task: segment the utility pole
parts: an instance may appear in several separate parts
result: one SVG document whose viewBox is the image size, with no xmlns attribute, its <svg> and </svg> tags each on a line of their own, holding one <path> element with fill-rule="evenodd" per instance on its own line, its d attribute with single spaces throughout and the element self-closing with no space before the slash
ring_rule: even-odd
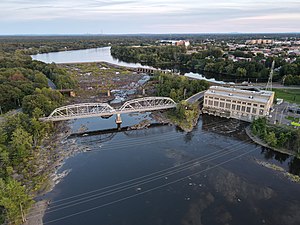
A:
<svg viewBox="0 0 300 225">
<path fill-rule="evenodd" d="M 266 86 L 266 90 L 272 91 L 272 82 L 274 70 L 275 64 L 275 60 L 273 60 L 271 68 L 269 77 L 268 82 Z"/>
<path fill-rule="evenodd" d="M 283 112 L 282 110 L 280 119 L 279 124 L 283 123 L 282 122 Z"/>
<path fill-rule="evenodd" d="M 275 119 L 274 124 L 278 123 L 277 122 L 276 120 L 277 118 L 277 114 L 278 108 L 276 108 L 275 113 Z"/>
</svg>

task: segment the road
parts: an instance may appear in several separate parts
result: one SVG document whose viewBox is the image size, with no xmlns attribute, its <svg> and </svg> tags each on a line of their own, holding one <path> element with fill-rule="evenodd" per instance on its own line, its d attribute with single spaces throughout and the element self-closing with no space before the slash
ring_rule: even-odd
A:
<svg viewBox="0 0 300 225">
<path fill-rule="evenodd" d="M 239 88 L 254 88 L 263 89 L 267 86 L 266 85 L 265 83 L 253 83 L 247 86 L 243 85 L 238 85 L 238 84 L 234 87 Z M 281 84 L 277 83 L 273 83 L 272 88 L 277 89 L 300 89 L 300 88 L 299 84 L 298 86 L 285 86 Z"/>
<path fill-rule="evenodd" d="M 189 103 L 192 104 L 196 102 L 200 99 L 203 98 L 205 91 L 201 91 L 203 92 L 200 92 L 192 96 L 185 100 Z"/>
<path fill-rule="evenodd" d="M 51 89 L 57 89 L 56 85 L 48 78 L 47 77 L 48 85 Z"/>
<path fill-rule="evenodd" d="M 291 120 L 286 119 L 286 117 L 290 116 L 295 118 L 299 118 L 300 116 L 299 114 L 293 113 L 288 111 L 288 108 L 293 106 L 294 105 L 287 102 L 283 102 L 282 104 L 278 105 L 274 104 L 273 109 L 274 107 L 274 111 L 270 113 L 271 117 L 269 119 L 270 122 L 274 124 L 274 123 L 278 123 L 282 124 L 289 125 L 291 124 Z"/>
</svg>

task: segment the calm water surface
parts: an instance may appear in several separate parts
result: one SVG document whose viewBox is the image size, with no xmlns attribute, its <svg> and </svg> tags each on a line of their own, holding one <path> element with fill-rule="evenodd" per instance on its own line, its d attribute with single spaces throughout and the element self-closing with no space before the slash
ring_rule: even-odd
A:
<svg viewBox="0 0 300 225">
<path fill-rule="evenodd" d="M 32 59 L 41 61 L 47 63 L 73 63 L 94 62 L 106 62 L 122 66 L 133 67 L 139 67 L 150 68 L 147 66 L 142 66 L 141 64 L 137 63 L 128 63 L 117 60 L 119 59 L 114 59 L 111 55 L 110 48 L 112 47 L 102 47 L 100 48 L 96 48 L 80 50 L 63 51 L 59 52 L 43 53 L 44 54 L 31 55 Z"/>
<path fill-rule="evenodd" d="M 300 225 L 300 185 L 290 181 L 282 174 L 257 164 L 257 160 L 276 164 L 299 175 L 299 162 L 292 157 L 266 150 L 252 143 L 246 138 L 241 130 L 244 125 L 236 121 L 227 120 L 209 117 L 200 118 L 198 126 L 191 133 L 185 133 L 172 126 L 160 126 L 143 130 L 83 136 L 75 138 L 77 144 L 89 147 L 91 151 L 79 154 L 67 160 L 62 170 L 71 169 L 71 173 L 58 184 L 50 195 L 52 202 L 44 218 L 45 224 L 65 225 L 69 224 L 112 225 L 212 225 L 216 224 L 249 225 L 265 224 L 276 225 Z M 101 119 L 74 120 L 73 126 L 74 132 L 79 129 L 82 124 L 91 130 L 115 128 L 114 116 L 107 120 Z M 152 120 L 148 114 L 136 114 L 134 115 L 123 115 L 123 125 L 132 125 L 144 119 Z"/>
</svg>

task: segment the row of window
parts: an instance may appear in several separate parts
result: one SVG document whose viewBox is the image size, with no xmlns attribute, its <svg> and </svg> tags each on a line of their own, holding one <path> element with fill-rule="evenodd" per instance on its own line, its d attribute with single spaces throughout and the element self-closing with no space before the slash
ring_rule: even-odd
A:
<svg viewBox="0 0 300 225">
<path fill-rule="evenodd" d="M 250 106 L 239 105 L 233 104 L 222 102 L 221 102 L 210 100 L 207 101 L 207 98 L 205 101 L 205 104 L 209 104 L 207 105 L 217 107 L 228 109 L 230 110 L 230 109 L 238 111 L 250 113 L 255 114 L 257 114 L 258 110 L 257 108 L 252 108 L 252 111 Z M 263 115 L 264 110 L 263 109 L 259 109 L 259 115 Z"/>
<path fill-rule="evenodd" d="M 258 107 L 258 104 L 254 103 L 253 104 L 250 102 L 241 101 L 235 100 L 227 99 L 216 97 L 209 96 L 205 96 L 206 100 L 207 98 L 211 99 L 218 100 L 226 102 L 230 102 L 240 104 L 247 105 L 251 106 Z M 264 105 L 259 105 L 260 108 L 264 108 Z"/>
</svg>

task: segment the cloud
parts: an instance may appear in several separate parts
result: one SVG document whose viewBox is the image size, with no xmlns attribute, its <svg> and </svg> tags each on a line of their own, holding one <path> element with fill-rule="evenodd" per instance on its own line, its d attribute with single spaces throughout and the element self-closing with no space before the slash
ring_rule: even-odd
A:
<svg viewBox="0 0 300 225">
<path fill-rule="evenodd" d="M 300 20 L 299 16 L 300 0 L 224 0 L 215 0 L 213 1 L 201 0 L 94 0 L 0 0 L 0 25 L 11 24 L 32 24 L 32 27 L 38 26 L 42 23 L 56 24 L 58 31 L 63 26 L 74 24 L 73 28 L 77 24 L 105 24 L 110 32 L 116 33 L 127 28 L 128 32 L 149 32 L 150 28 L 152 33 L 159 32 L 177 32 L 189 32 L 189 30 L 196 32 L 231 32 L 238 31 L 243 32 L 254 29 L 261 30 L 266 29 L 275 31 L 280 28 L 276 24 L 281 24 L 281 30 L 285 27 L 294 31 L 299 25 Z M 94 30 L 86 25 L 82 28 L 82 33 L 86 32 L 87 26 L 90 29 L 88 33 Z M 13 25 L 17 31 L 20 25 Z M 56 33 L 55 29 L 49 32 Z M 77 33 L 79 28 L 75 28 Z"/>
</svg>

